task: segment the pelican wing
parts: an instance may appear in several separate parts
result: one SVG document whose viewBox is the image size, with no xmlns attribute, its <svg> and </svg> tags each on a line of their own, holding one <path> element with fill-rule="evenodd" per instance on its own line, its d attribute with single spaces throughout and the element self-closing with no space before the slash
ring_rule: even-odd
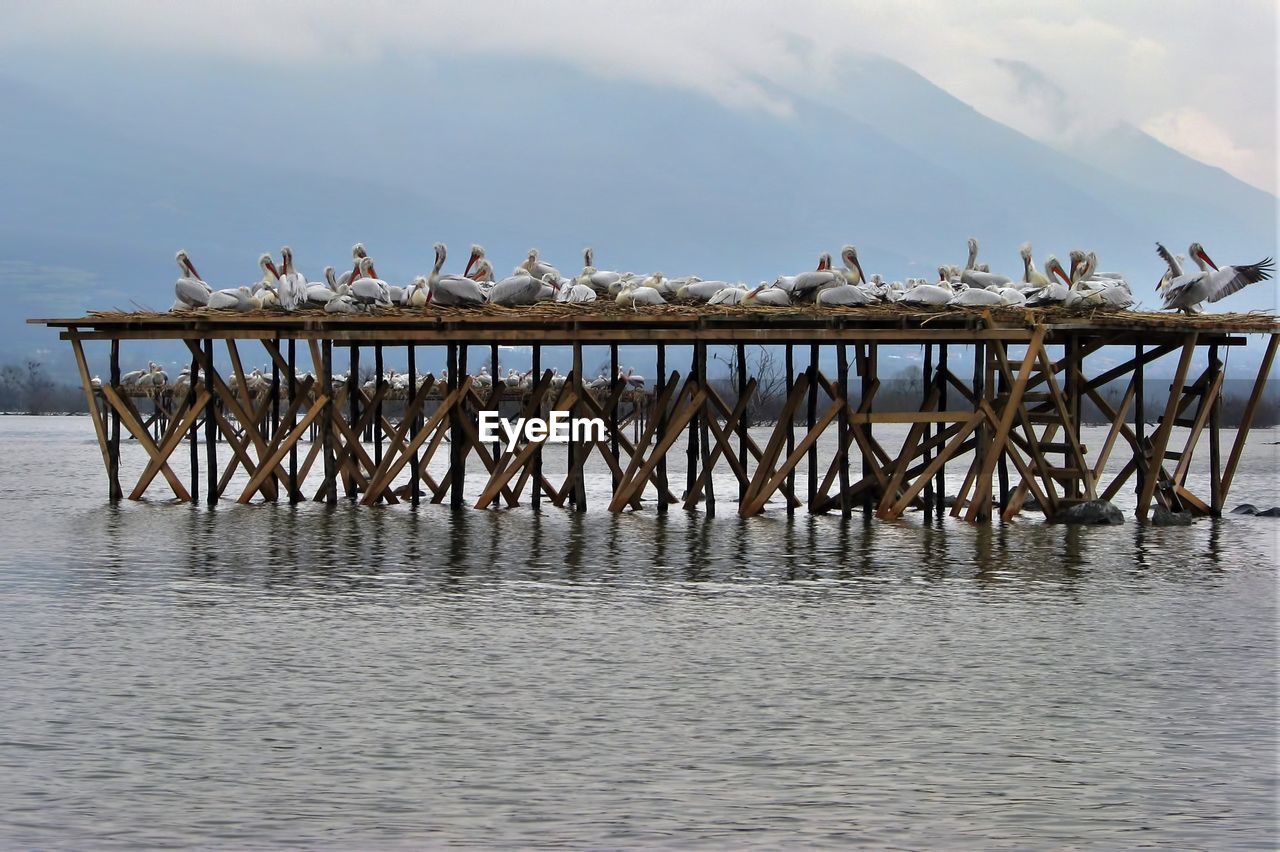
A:
<svg viewBox="0 0 1280 852">
<path fill-rule="evenodd" d="M 1205 301 L 1215 302 L 1242 289 L 1250 284 L 1269 279 L 1274 269 L 1274 261 L 1268 257 L 1258 263 L 1241 266 L 1226 267 L 1210 274 L 1209 293 Z"/>
</svg>

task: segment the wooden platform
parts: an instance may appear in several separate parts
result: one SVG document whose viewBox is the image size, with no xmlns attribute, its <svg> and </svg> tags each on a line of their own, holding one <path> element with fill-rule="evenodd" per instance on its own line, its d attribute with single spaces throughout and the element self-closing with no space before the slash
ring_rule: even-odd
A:
<svg viewBox="0 0 1280 852">
<path fill-rule="evenodd" d="M 587 465 L 606 466 L 613 485 L 609 511 L 666 510 L 670 504 L 716 512 L 715 470 L 728 468 L 737 484 L 736 511 L 745 516 L 759 514 L 779 495 L 786 512 L 862 511 L 890 520 L 918 508 L 929 517 L 949 511 L 974 523 L 1017 516 L 1030 497 L 1046 517 L 1082 500 L 1111 499 L 1132 482 L 1140 521 L 1156 506 L 1172 512 L 1214 516 L 1222 510 L 1276 353 L 1280 330 L 1272 315 L 1140 313 L 1051 309 L 753 308 L 676 305 L 630 309 L 603 302 L 584 305 L 545 304 L 526 308 L 389 310 L 360 315 L 268 312 L 96 313 L 80 318 L 31 320 L 58 330 L 74 349 L 107 473 L 110 497 L 123 497 L 119 453 L 122 425 L 145 449 L 149 460 L 128 496 L 141 500 L 160 476 L 179 501 L 199 499 L 199 449 L 205 452 L 206 501 L 220 500 L 237 469 L 250 477 L 238 500 L 355 500 L 366 504 L 447 500 L 455 507 L 552 503 L 585 511 Z M 505 452 L 479 441 L 477 416 L 502 404 L 505 388 L 477 389 L 468 374 L 468 350 L 488 346 L 493 376 L 499 374 L 499 344 L 529 347 L 536 381 L 518 405 L 524 417 L 555 410 L 608 422 L 608 438 L 571 443 L 562 479 L 551 481 L 538 441 Z M 153 435 L 137 403 L 120 384 L 120 343 L 141 340 L 181 340 L 190 352 L 192 381 L 180 400 L 169 400 L 164 426 Z M 1243 345 L 1247 334 L 1267 335 L 1267 346 L 1236 437 L 1224 457 L 1219 437 L 1224 347 Z M 624 414 L 628 386 L 620 378 L 593 393 L 584 382 L 583 347 L 609 346 L 612 376 L 616 376 L 619 346 L 653 345 L 659 369 L 650 394 Z M 786 351 L 780 417 L 763 446 L 752 439 L 745 420 L 761 378 L 748 375 L 746 346 L 769 343 Z M 878 350 L 884 345 L 918 345 L 924 352 L 918 399 L 891 408 L 881 393 Z M 1160 412 L 1145 413 L 1145 366 L 1167 355 L 1178 363 Z M 273 364 L 269 393 L 249 394 L 239 346 L 260 343 Z M 386 349 L 403 349 L 413 391 L 393 407 L 382 361 Z M 1105 441 L 1087 448 L 1080 439 L 1081 410 L 1087 399 L 1111 421 Z M 83 344 L 94 339 L 112 343 L 109 376 L 95 392 Z M 561 385 L 540 365 L 544 346 L 572 346 L 573 370 Z M 1186 480 L 1193 455 L 1207 442 L 1211 474 L 1208 494 L 1193 494 Z M 711 347 L 736 349 L 736 373 L 726 381 L 708 380 Z M 445 346 L 448 376 L 416 370 L 418 348 Z M 674 451 L 688 454 L 682 495 L 667 481 L 667 459 Z M 480 462 L 488 478 L 479 495 L 464 496 L 467 460 Z M 192 458 L 189 488 L 167 462 L 185 441 Z M 688 371 L 667 370 L 669 345 L 693 346 Z M 333 383 L 333 346 L 350 351 L 349 381 Z M 966 473 L 957 494 L 946 495 L 945 466 L 963 461 Z M 362 354 L 374 356 L 372 391 L 357 384 Z M 892 447 L 876 425 L 908 425 L 906 440 Z M 1103 351 L 1114 366 L 1087 376 L 1085 359 Z M 442 479 L 430 475 L 428 462 L 447 451 L 448 468 Z M 960 348 L 973 374 L 959 376 L 948 359 Z M 818 441 L 834 431 L 835 455 L 820 460 Z M 214 342 L 224 346 L 232 369 L 220 375 Z M 315 377 L 300 372 L 297 349 L 309 357 Z M 834 378 L 822 372 L 823 350 L 837 363 Z M 308 433 L 316 435 L 300 464 L 299 449 Z M 1193 377 L 1197 351 L 1208 365 Z M 1117 473 L 1107 461 L 1127 457 Z M 218 446 L 231 450 L 219 464 Z"/>
</svg>

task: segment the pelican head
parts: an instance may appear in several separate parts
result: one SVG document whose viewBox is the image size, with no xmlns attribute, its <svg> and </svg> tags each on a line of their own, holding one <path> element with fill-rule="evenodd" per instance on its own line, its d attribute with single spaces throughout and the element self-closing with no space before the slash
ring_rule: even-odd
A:
<svg viewBox="0 0 1280 852">
<path fill-rule="evenodd" d="M 286 274 L 292 271 L 293 258 L 291 249 L 288 245 L 281 247 L 282 265 L 283 269 Z"/>
<path fill-rule="evenodd" d="M 1188 253 L 1189 256 L 1198 263 L 1203 262 L 1217 271 L 1218 267 L 1207 254 L 1202 245 L 1198 242 L 1194 242 L 1189 246 Z"/>
<path fill-rule="evenodd" d="M 265 274 L 269 274 L 273 277 L 279 277 L 279 273 L 269 253 L 263 253 L 259 259 L 259 265 Z"/>
<path fill-rule="evenodd" d="M 377 278 L 374 268 L 373 259 L 366 255 L 360 258 L 359 263 L 359 267 L 363 277 L 373 278 Z"/>
<path fill-rule="evenodd" d="M 179 266 L 183 273 L 195 279 L 200 280 L 200 276 L 196 272 L 187 252 L 184 248 L 176 253 L 175 258 Z"/>
<path fill-rule="evenodd" d="M 832 255 L 828 252 L 823 252 L 819 258 L 819 263 L 817 267 L 817 271 L 830 270 L 832 265 Z"/>
<path fill-rule="evenodd" d="M 464 277 L 469 275 L 473 267 L 477 261 L 485 257 L 485 250 L 480 244 L 472 244 L 469 260 L 463 274 Z"/>
<path fill-rule="evenodd" d="M 586 247 L 584 250 L 584 267 L 593 267 L 593 258 L 594 256 L 592 247 Z"/>
<path fill-rule="evenodd" d="M 331 266 L 326 266 L 324 269 L 325 280 L 331 290 L 336 290 L 337 286 L 335 269 Z"/>
<path fill-rule="evenodd" d="M 938 268 L 939 280 L 940 282 L 944 282 L 948 280 L 949 275 L 949 271 L 948 267 L 944 265 L 940 265 Z"/>
<path fill-rule="evenodd" d="M 359 259 L 367 256 L 366 250 L 362 243 L 358 242 L 352 246 L 352 254 L 353 260 L 359 261 Z"/>
<path fill-rule="evenodd" d="M 1030 263 L 1032 256 L 1032 247 L 1030 243 L 1026 242 L 1019 247 L 1019 254 L 1025 263 Z"/>
<path fill-rule="evenodd" d="M 438 242 L 436 242 L 433 247 L 437 260 L 443 261 L 447 254 L 447 250 L 445 244 Z"/>
<path fill-rule="evenodd" d="M 1045 276 L 1051 279 L 1056 274 L 1067 286 L 1071 286 L 1071 280 L 1058 259 L 1055 255 L 1049 255 L 1045 262 L 1044 268 Z"/>
</svg>

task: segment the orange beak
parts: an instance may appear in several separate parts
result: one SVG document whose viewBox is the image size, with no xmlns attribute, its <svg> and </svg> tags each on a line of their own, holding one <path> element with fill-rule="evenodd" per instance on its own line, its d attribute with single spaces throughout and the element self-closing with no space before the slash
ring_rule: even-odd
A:
<svg viewBox="0 0 1280 852">
<path fill-rule="evenodd" d="M 1218 270 L 1218 267 L 1206 253 L 1202 249 L 1199 253 L 1199 257 L 1209 265 L 1216 271 Z"/>
<path fill-rule="evenodd" d="M 370 278 L 377 279 L 376 271 L 371 263 L 369 270 L 370 274 Z"/>
<path fill-rule="evenodd" d="M 478 258 L 478 254 L 474 252 L 470 255 L 469 261 L 464 271 L 464 277 L 468 277 L 472 269 Z"/>
<path fill-rule="evenodd" d="M 267 265 L 268 268 L 274 276 L 279 277 L 279 273 L 276 267 L 272 261 L 268 260 Z"/>
<path fill-rule="evenodd" d="M 360 265 L 358 261 L 354 263 L 352 273 L 349 280 L 355 280 L 361 276 Z"/>
<path fill-rule="evenodd" d="M 1055 266 L 1053 271 L 1067 286 L 1071 286 L 1071 282 L 1068 276 L 1065 274 L 1060 266 Z M 1074 270 L 1074 263 L 1073 268 Z"/>
</svg>

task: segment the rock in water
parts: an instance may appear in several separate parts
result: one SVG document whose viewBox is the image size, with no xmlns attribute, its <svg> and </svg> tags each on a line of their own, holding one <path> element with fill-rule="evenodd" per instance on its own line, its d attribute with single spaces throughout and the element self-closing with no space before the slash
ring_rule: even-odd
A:
<svg viewBox="0 0 1280 852">
<path fill-rule="evenodd" d="M 1151 523 L 1155 526 L 1188 526 L 1192 524 L 1193 518 L 1191 514 L 1187 512 L 1174 512 L 1162 506 L 1157 505 L 1154 509 L 1151 518 Z"/>
<path fill-rule="evenodd" d="M 1107 501 L 1095 500 L 1073 505 L 1061 510 L 1049 518 L 1050 523 L 1093 525 L 1121 525 L 1125 522 L 1123 515 L 1115 505 Z"/>
<path fill-rule="evenodd" d="M 1258 511 L 1257 507 L 1248 503 L 1238 505 L 1230 512 L 1236 514 L 1257 515 Z"/>
</svg>

